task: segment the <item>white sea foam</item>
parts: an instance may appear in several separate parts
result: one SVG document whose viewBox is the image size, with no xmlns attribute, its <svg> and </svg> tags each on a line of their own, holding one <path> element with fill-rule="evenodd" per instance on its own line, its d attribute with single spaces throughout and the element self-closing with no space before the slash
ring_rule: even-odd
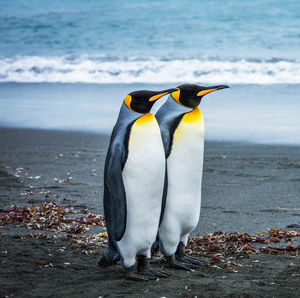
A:
<svg viewBox="0 0 300 298">
<path fill-rule="evenodd" d="M 296 84 L 300 83 L 300 61 L 292 61 L 276 59 L 266 60 L 243 60 L 227 61 L 216 59 L 161 60 L 157 59 L 139 60 L 95 58 L 84 55 L 77 58 L 60 57 L 21 56 L 13 58 L 4 58 L 0 59 L 0 82 L 41 82 L 88 83 L 162 83 L 195 82 L 207 84 L 227 83 L 232 84 L 238 83 L 245 84 Z"/>
</svg>

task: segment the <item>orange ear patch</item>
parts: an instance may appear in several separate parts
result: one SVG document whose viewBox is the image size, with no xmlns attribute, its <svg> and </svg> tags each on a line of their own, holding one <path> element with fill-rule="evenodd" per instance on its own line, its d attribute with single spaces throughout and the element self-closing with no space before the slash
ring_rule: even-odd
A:
<svg viewBox="0 0 300 298">
<path fill-rule="evenodd" d="M 178 103 L 181 104 L 179 100 L 180 95 L 180 91 L 178 88 L 178 90 L 171 93 L 172 98 Z"/>
<path fill-rule="evenodd" d="M 132 98 L 131 95 L 127 95 L 124 100 L 125 105 L 130 109 L 132 110 L 131 106 L 130 106 Z"/>
</svg>

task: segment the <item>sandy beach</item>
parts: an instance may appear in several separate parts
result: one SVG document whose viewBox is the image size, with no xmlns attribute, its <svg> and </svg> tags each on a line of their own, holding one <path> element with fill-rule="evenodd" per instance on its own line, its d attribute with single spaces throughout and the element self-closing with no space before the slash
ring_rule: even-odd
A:
<svg viewBox="0 0 300 298">
<path fill-rule="evenodd" d="M 50 237 L 31 237 L 27 235 L 41 232 L 14 225 L 5 225 L 0 227 L 1 246 L 0 295 L 18 297 L 134 297 L 192 297 L 197 296 L 218 297 L 222 296 L 243 297 L 297 297 L 300 288 L 299 284 L 300 268 L 298 254 L 267 255 L 251 254 L 246 258 L 235 260 L 241 265 L 234 270 L 221 270 L 212 266 L 200 268 L 194 272 L 186 272 L 165 268 L 171 275 L 168 279 L 155 282 L 133 282 L 125 279 L 120 265 L 103 270 L 96 264 L 103 252 L 103 248 L 84 249 L 80 246 L 75 246 L 65 237 L 58 237 L 55 241 Z M 200 235 L 221 231 L 229 233 L 238 232 L 253 234 L 266 231 L 271 228 L 287 230 L 286 225 L 300 220 L 300 207 L 299 203 L 300 183 L 299 169 L 300 151 L 298 146 L 263 145 L 229 142 L 210 142 L 205 142 L 205 157 L 203 183 L 203 196 L 201 214 L 198 226 L 192 235 Z M 102 200 L 104 160 L 109 139 L 107 135 L 77 132 L 25 129 L 0 128 L 0 182 L 1 209 L 9 209 L 11 205 L 24 206 L 36 206 L 42 202 L 53 202 L 65 208 L 72 208 L 80 214 L 86 210 L 98 214 L 103 214 Z M 96 225 L 87 234 L 95 234 L 103 232 L 104 228 Z M 154 258 L 154 266 L 165 266 L 159 259 Z M 299 237 L 293 240 L 299 244 Z"/>
</svg>

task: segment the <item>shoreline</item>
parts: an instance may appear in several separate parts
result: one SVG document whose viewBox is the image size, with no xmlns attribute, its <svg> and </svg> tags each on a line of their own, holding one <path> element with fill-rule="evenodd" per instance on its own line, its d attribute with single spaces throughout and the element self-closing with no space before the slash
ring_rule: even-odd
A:
<svg viewBox="0 0 300 298">
<path fill-rule="evenodd" d="M 176 86 L 178 84 L 148 84 L 144 83 L 130 84 L 91 84 L 75 83 L 71 84 L 63 83 L 0 83 L 0 126 L 37 128 L 109 133 L 115 123 L 122 101 L 126 95 L 134 90 L 144 89 L 161 90 Z M 300 124 L 297 112 L 300 108 L 300 104 L 297 96 L 300 92 L 300 84 L 259 85 L 251 84 L 231 84 L 230 88 L 204 98 L 200 105 L 205 123 L 205 135 L 207 140 L 238 141 L 257 143 L 278 144 L 300 144 L 300 138 L 297 128 Z M 154 104 L 152 111 L 154 113 L 167 97 Z"/>
</svg>

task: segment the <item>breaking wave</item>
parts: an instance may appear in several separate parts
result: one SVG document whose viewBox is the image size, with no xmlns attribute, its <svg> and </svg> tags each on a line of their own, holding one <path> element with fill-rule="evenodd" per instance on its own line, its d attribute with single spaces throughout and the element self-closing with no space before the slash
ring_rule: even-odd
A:
<svg viewBox="0 0 300 298">
<path fill-rule="evenodd" d="M 226 61 L 214 58 L 190 59 L 175 59 L 171 60 L 161 59 L 122 59 L 102 57 L 98 58 L 83 55 L 76 58 L 67 56 L 61 57 L 25 56 L 20 56 L 13 58 L 4 58 L 0 59 L 0 82 L 50 82 L 73 83 L 160 83 L 195 82 L 209 84 L 225 83 L 238 84 L 296 84 L 300 83 L 300 61 L 279 59 L 271 59 L 267 60 L 251 59 L 230 60 Z"/>
</svg>

